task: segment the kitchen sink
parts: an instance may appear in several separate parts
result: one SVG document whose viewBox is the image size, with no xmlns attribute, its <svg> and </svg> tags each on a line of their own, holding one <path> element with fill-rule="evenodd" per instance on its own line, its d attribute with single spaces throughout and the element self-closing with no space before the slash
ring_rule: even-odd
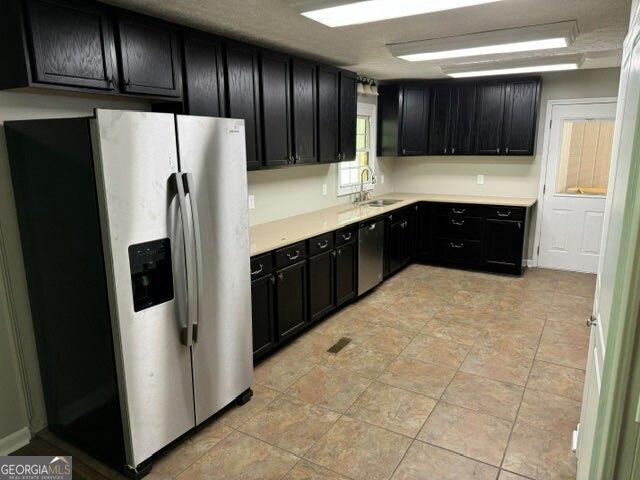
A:
<svg viewBox="0 0 640 480">
<path fill-rule="evenodd" d="M 367 202 L 364 204 L 366 205 L 374 207 L 382 207 L 392 205 L 396 203 L 401 202 L 401 200 L 385 199 L 381 199 L 379 200 L 375 200 Z"/>
</svg>

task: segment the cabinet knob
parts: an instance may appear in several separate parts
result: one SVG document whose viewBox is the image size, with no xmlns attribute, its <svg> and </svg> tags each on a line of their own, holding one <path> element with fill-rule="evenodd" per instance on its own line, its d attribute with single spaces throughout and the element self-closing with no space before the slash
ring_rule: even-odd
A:
<svg viewBox="0 0 640 480">
<path fill-rule="evenodd" d="M 447 150 L 448 150 L 446 146 L 444 149 L 444 154 L 447 154 Z"/>
<path fill-rule="evenodd" d="M 269 277 L 272 284 L 275 284 L 275 277 L 272 275 L 269 276 Z"/>
<path fill-rule="evenodd" d="M 455 149 L 456 148 L 452 147 L 451 152 L 453 154 L 455 154 Z"/>
<path fill-rule="evenodd" d="M 280 282 L 283 282 L 284 281 L 284 277 L 283 273 L 278 273 L 278 278 Z"/>
<path fill-rule="evenodd" d="M 497 154 L 500 154 L 500 148 L 497 148 L 496 151 Z"/>
<path fill-rule="evenodd" d="M 508 146 L 505 150 L 505 153 L 508 154 L 509 154 L 509 150 Z"/>
</svg>

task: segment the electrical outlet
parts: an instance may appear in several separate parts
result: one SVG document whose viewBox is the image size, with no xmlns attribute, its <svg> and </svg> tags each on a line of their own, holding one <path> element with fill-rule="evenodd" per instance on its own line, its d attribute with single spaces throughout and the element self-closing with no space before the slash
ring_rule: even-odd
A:
<svg viewBox="0 0 640 480">
<path fill-rule="evenodd" d="M 255 209 L 255 196 L 253 195 L 249 195 L 248 198 L 248 207 L 251 211 L 251 209 Z"/>
<path fill-rule="evenodd" d="M 322 187 L 322 195 L 327 195 L 327 184 L 323 184 Z"/>
<path fill-rule="evenodd" d="M 383 184 L 385 183 L 385 176 L 386 175 L 382 174 L 380 176 L 380 183 Z"/>
<path fill-rule="evenodd" d="M 485 176 L 483 175 L 477 175 L 477 184 L 479 185 L 483 185 L 485 180 Z"/>
</svg>

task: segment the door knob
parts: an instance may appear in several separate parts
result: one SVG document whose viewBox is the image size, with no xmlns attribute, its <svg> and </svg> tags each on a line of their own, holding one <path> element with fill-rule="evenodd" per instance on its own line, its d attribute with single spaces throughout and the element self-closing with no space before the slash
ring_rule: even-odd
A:
<svg viewBox="0 0 640 480">
<path fill-rule="evenodd" d="M 596 316 L 592 314 L 589 318 L 588 318 L 586 323 L 588 327 L 591 327 L 597 325 L 597 320 Z"/>
</svg>

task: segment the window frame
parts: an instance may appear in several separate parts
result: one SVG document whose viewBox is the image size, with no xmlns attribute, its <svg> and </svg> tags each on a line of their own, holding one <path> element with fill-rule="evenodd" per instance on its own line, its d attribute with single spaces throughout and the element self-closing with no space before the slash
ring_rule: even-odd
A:
<svg viewBox="0 0 640 480">
<path fill-rule="evenodd" d="M 377 158 L 376 154 L 377 148 L 377 109 L 376 105 L 362 102 L 357 102 L 357 116 L 365 116 L 369 117 L 369 141 L 368 152 L 369 156 L 368 165 L 376 176 L 377 164 Z M 360 183 L 345 185 L 341 185 L 341 178 L 342 165 L 351 162 L 338 162 L 336 172 L 337 197 L 352 195 L 360 191 Z M 364 182 L 364 191 L 371 191 L 376 187 L 371 178 Z M 356 149 L 356 152 L 361 151 Z"/>
</svg>

